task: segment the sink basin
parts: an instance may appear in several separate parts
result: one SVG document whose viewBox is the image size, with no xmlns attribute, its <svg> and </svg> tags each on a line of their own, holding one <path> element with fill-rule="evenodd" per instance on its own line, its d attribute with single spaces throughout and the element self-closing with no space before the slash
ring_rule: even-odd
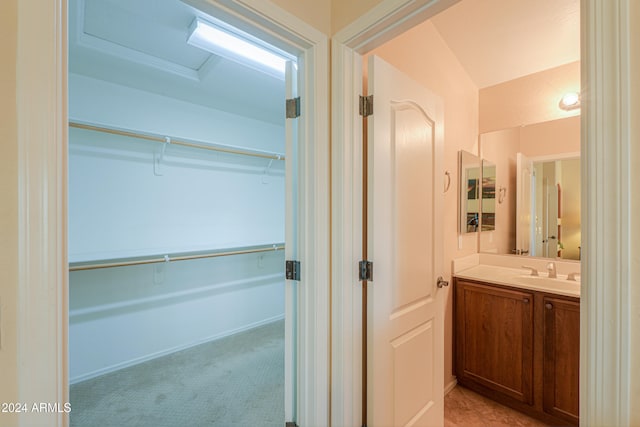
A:
<svg viewBox="0 0 640 427">
<path fill-rule="evenodd" d="M 513 278 L 514 281 L 528 287 L 547 291 L 558 292 L 579 292 L 580 288 L 580 281 L 572 281 L 566 280 L 566 277 L 552 278 L 541 276 L 521 275 Z"/>
</svg>

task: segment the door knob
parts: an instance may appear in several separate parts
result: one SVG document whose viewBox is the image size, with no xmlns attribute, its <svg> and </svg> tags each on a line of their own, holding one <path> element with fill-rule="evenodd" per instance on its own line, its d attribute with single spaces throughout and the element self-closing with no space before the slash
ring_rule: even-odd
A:
<svg viewBox="0 0 640 427">
<path fill-rule="evenodd" d="M 437 286 L 438 288 L 442 288 L 449 285 L 449 282 L 444 280 L 442 276 L 439 276 L 437 279 Z"/>
</svg>

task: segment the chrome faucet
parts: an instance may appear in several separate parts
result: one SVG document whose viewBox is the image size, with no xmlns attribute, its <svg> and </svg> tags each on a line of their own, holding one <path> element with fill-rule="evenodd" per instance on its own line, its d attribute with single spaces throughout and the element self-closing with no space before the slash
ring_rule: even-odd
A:
<svg viewBox="0 0 640 427">
<path fill-rule="evenodd" d="M 580 274 L 580 272 L 576 272 L 568 274 L 567 279 L 567 280 L 572 281 L 576 281 L 576 276 L 579 276 Z"/>
<path fill-rule="evenodd" d="M 548 271 L 548 277 L 551 278 L 557 278 L 556 266 L 554 262 L 549 262 L 546 266 L 546 267 Z"/>
<path fill-rule="evenodd" d="M 530 275 L 533 276 L 538 276 L 538 272 L 536 268 L 527 266 L 522 266 L 523 269 L 527 269 L 530 270 Z"/>
</svg>

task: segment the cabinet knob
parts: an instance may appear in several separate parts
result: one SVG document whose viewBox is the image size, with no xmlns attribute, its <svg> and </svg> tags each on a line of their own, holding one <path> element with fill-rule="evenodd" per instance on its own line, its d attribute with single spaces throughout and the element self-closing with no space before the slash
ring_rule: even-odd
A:
<svg viewBox="0 0 640 427">
<path fill-rule="evenodd" d="M 545 306 L 547 309 L 552 309 L 553 307 L 554 306 L 550 303 L 546 303 Z"/>
<path fill-rule="evenodd" d="M 530 302 L 529 298 L 523 298 L 523 303 L 528 304 Z"/>
</svg>

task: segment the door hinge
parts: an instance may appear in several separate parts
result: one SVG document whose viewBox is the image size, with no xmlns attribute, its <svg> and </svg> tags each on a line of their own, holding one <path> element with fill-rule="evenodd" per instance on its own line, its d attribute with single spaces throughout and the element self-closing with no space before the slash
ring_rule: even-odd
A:
<svg viewBox="0 0 640 427">
<path fill-rule="evenodd" d="M 286 102 L 286 118 L 296 118 L 300 116 L 300 97 L 296 97 L 296 98 L 287 99 Z"/>
<path fill-rule="evenodd" d="M 362 281 L 372 281 L 373 279 L 373 262 L 364 260 L 359 262 L 359 280 Z"/>
<path fill-rule="evenodd" d="M 359 101 L 359 114 L 365 117 L 369 116 L 373 114 L 373 95 L 370 95 L 366 96 L 360 96 Z"/>
<path fill-rule="evenodd" d="M 291 280 L 300 281 L 300 261 L 288 260 L 287 260 L 285 264 L 285 268 L 286 278 L 287 280 Z"/>
</svg>

